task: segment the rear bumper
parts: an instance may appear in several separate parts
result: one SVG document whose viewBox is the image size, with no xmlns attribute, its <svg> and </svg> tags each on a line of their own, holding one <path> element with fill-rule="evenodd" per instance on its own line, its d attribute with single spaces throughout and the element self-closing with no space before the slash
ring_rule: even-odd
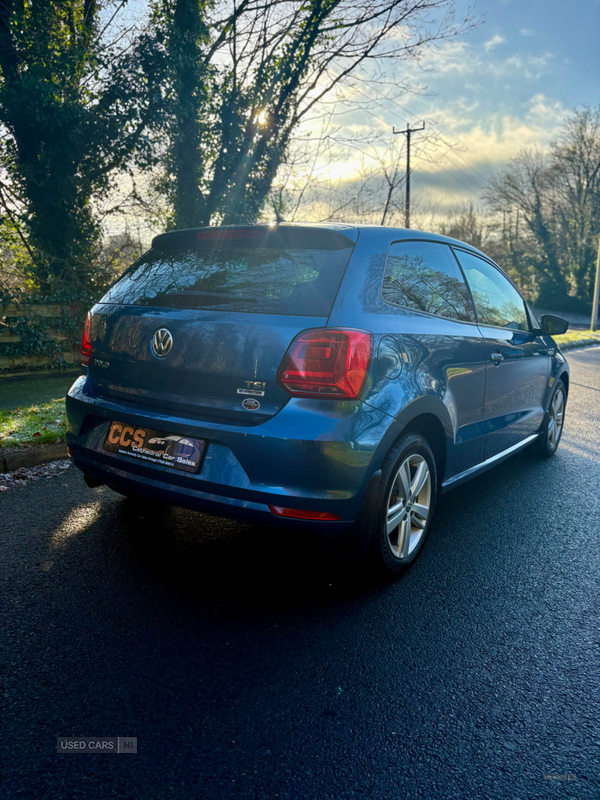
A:
<svg viewBox="0 0 600 800">
<path fill-rule="evenodd" d="M 277 415 L 258 425 L 242 426 L 165 414 L 156 409 L 94 395 L 90 380 L 81 376 L 67 395 L 68 443 L 75 465 L 89 476 L 118 488 L 215 515 L 313 529 L 326 536 L 336 536 L 347 532 L 369 502 L 368 494 L 377 482 L 372 479 L 401 429 L 401 425 L 393 418 L 361 402 L 347 401 L 291 400 Z M 106 451 L 103 447 L 110 422 L 115 419 L 132 424 L 200 438 L 207 441 L 206 454 L 199 473 L 194 475 L 160 465 L 149 465 L 135 459 Z M 341 521 L 311 522 L 278 518 L 270 512 L 268 506 L 281 506 L 312 511 L 327 511 L 339 517 Z"/>
</svg>

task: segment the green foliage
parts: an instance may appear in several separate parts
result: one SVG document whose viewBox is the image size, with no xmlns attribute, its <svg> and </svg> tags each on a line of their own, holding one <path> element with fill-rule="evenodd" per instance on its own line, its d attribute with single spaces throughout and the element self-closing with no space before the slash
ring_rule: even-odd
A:
<svg viewBox="0 0 600 800">
<path fill-rule="evenodd" d="M 204 216 L 204 194 L 206 187 L 205 165 L 213 153 L 212 145 L 213 125 L 209 119 L 214 113 L 214 71 L 201 56 L 211 40 L 206 17 L 207 4 L 202 0 L 159 0 L 155 5 L 153 20 L 157 37 L 165 42 L 165 77 L 166 91 L 164 107 L 163 130 L 167 136 L 168 144 L 165 156 L 162 180 L 158 181 L 159 190 L 168 198 L 172 211 L 168 227 L 195 227 Z"/>
<path fill-rule="evenodd" d="M 565 350 L 590 345 L 600 345 L 600 332 L 582 331 L 569 331 L 565 334 L 559 335 L 553 337 L 561 349 Z"/>
<path fill-rule="evenodd" d="M 41 445 L 64 440 L 66 428 L 65 403 L 64 399 L 57 399 L 44 404 L 36 405 L 26 408 L 19 408 L 12 410 L 0 410 L 0 449 L 26 445 Z"/>
<path fill-rule="evenodd" d="M 25 289 L 32 292 L 36 284 L 35 277 L 32 272 L 31 258 L 25 245 L 19 236 L 14 224 L 9 218 L 0 216 L 0 293 Z"/>
<path fill-rule="evenodd" d="M 133 48 L 118 53 L 108 45 L 100 29 L 100 12 L 117 8 L 116 2 L 102 6 L 94 0 L 52 0 L 42 3 L 24 3 L 17 0 L 8 0 L 0 5 L 0 124 L 5 134 L 0 149 L 0 163 L 11 180 L 1 188 L 0 201 L 13 228 L 18 232 L 30 258 L 29 274 L 44 293 L 63 283 L 88 287 L 93 280 L 95 262 L 101 230 L 92 203 L 109 193 L 115 172 L 133 163 L 148 164 L 155 159 L 149 139 L 145 135 L 162 101 L 158 62 L 153 53 L 159 42 L 144 35 L 138 37 Z"/>
<path fill-rule="evenodd" d="M 313 108 L 347 79 L 375 60 L 408 59 L 435 41 L 449 38 L 470 29 L 470 16 L 456 26 L 452 17 L 453 0 L 429 0 L 413 4 L 400 0 L 306 0 L 218 3 L 208 0 L 150 0 L 150 17 L 139 31 L 119 29 L 118 17 L 126 3 L 121 0 L 2 0 L 0 10 L 0 237 L 9 253 L 8 278 L 0 279 L 0 289 L 13 290 L 17 273 L 28 290 L 47 297 L 65 285 L 98 296 L 113 267 L 101 268 L 102 232 L 100 205 L 116 190 L 118 175 L 161 166 L 157 187 L 170 206 L 169 226 L 182 227 L 256 220 L 269 195 L 277 171 L 287 157 L 292 134 Z M 431 23 L 430 12 L 446 9 L 438 24 Z"/>
<path fill-rule="evenodd" d="M 37 305 L 62 305 L 60 317 L 30 316 L 15 316 L 5 317 L 0 329 L 22 337 L 19 342 L 0 342 L 0 357 L 16 357 L 34 355 L 45 356 L 47 366 L 42 368 L 62 370 L 79 364 L 79 359 L 73 360 L 73 352 L 77 352 L 80 346 L 86 311 L 94 302 L 93 296 L 84 288 L 63 286 L 52 294 L 43 297 L 25 290 L 14 290 L 10 292 L 0 292 L 0 304 Z M 14 372 L 13 368 L 0 369 L 0 378 L 3 373 Z M 56 333 L 62 336 L 59 340 L 52 336 Z"/>
</svg>

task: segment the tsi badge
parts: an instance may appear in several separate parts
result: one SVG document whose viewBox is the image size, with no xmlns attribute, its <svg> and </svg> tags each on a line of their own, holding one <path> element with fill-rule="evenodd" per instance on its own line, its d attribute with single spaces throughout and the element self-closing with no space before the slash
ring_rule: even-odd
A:
<svg viewBox="0 0 600 800">
<path fill-rule="evenodd" d="M 245 381 L 245 388 L 237 388 L 237 394 L 256 396 L 264 396 L 265 394 L 266 383 L 258 381 Z"/>
</svg>

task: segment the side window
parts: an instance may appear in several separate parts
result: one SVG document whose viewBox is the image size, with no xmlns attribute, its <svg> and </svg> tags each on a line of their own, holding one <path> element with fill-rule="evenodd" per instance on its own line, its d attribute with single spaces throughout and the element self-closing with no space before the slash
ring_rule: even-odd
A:
<svg viewBox="0 0 600 800">
<path fill-rule="evenodd" d="M 470 287 L 478 317 L 479 323 L 495 326 L 527 331 L 529 327 L 528 319 L 523 299 L 509 281 L 494 267 L 478 257 L 460 250 L 455 250 L 456 254 L 460 262 Z"/>
<path fill-rule="evenodd" d="M 468 290 L 455 258 L 448 245 L 431 242 L 407 241 L 391 245 L 386 261 L 382 289 L 383 300 L 388 304 L 462 321 L 476 321 Z"/>
</svg>

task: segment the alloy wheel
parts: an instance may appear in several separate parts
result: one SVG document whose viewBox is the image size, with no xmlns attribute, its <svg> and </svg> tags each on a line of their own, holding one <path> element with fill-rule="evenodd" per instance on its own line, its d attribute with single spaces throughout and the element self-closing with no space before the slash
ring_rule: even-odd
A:
<svg viewBox="0 0 600 800">
<path fill-rule="evenodd" d="M 429 517 L 432 498 L 432 487 L 431 474 L 426 460 L 420 454 L 414 454 L 407 457 L 400 466 L 392 483 L 387 504 L 386 527 L 388 543 L 391 551 L 398 559 L 406 559 L 415 549 L 423 537 Z"/>
<path fill-rule="evenodd" d="M 565 404 L 564 399 L 564 392 L 562 388 L 558 388 L 553 397 L 550 408 L 550 413 L 547 432 L 549 445 L 552 450 L 556 449 L 562 430 L 564 418 L 564 410 Z"/>
</svg>

